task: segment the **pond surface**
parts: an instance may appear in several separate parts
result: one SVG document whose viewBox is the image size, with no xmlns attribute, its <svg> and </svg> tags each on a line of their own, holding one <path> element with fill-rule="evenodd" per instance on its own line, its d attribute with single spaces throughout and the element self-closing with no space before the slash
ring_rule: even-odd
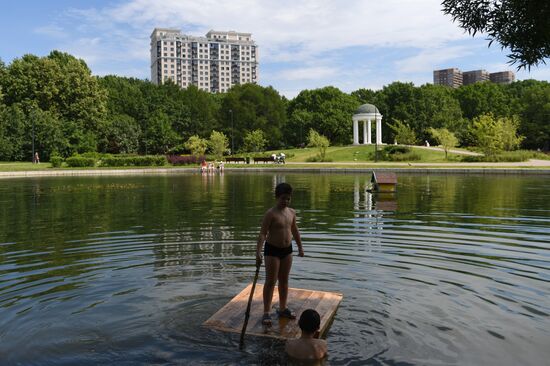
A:
<svg viewBox="0 0 550 366">
<path fill-rule="evenodd" d="M 327 365 L 543 365 L 550 357 L 550 178 L 539 176 L 471 175 L 400 175 L 397 195 L 373 196 L 363 190 L 371 175 L 269 174 L 229 173 L 205 176 L 199 174 L 135 177 L 86 177 L 0 180 L 0 365 L 193 364 L 286 364 L 281 342 L 247 337 L 245 351 L 238 351 L 238 336 L 202 328 L 201 324 L 253 279 L 255 243 L 262 215 L 273 203 L 273 187 L 284 180 L 296 188 L 291 205 L 297 212 L 307 257 L 294 259 L 290 286 L 344 293 L 344 298 L 327 336 L 330 354 Z"/>
</svg>

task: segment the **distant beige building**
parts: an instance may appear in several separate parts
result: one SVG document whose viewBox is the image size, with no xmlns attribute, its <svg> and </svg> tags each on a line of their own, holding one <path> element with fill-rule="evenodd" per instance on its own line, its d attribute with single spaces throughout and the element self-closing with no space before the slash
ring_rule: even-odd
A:
<svg viewBox="0 0 550 366">
<path fill-rule="evenodd" d="M 478 82 L 490 81 L 496 83 L 512 83 L 515 79 L 515 73 L 511 71 L 507 71 L 492 73 L 490 73 L 483 69 L 463 72 L 457 68 L 448 68 L 450 69 L 434 70 L 433 73 L 434 85 L 443 85 L 455 88 L 464 85 L 469 85 Z"/>
<path fill-rule="evenodd" d="M 467 85 L 479 82 L 489 81 L 490 77 L 490 73 L 485 70 L 473 70 L 471 71 L 467 71 L 463 72 L 463 85 Z"/>
<path fill-rule="evenodd" d="M 509 84 L 515 81 L 515 73 L 511 71 L 504 71 L 500 72 L 490 73 L 490 79 L 492 82 L 499 83 Z"/>
<path fill-rule="evenodd" d="M 449 86 L 455 88 L 460 87 L 463 83 L 463 76 L 461 71 L 457 68 L 448 68 L 450 69 L 434 70 L 433 73 L 434 85 L 442 85 Z"/>
<path fill-rule="evenodd" d="M 214 93 L 225 92 L 234 85 L 248 83 L 257 83 L 259 75 L 258 68 L 258 47 L 253 40 L 250 33 L 241 33 L 233 31 L 209 31 L 205 37 L 196 37 L 182 34 L 179 29 L 155 28 L 151 35 L 151 81 L 156 84 L 160 84 L 170 80 L 180 87 L 185 88 L 190 85 L 195 85 L 200 89 Z"/>
</svg>

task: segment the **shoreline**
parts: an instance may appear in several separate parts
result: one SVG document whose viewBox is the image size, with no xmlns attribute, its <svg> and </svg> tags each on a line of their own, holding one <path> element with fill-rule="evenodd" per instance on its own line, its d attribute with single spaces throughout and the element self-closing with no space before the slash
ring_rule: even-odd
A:
<svg viewBox="0 0 550 366">
<path fill-rule="evenodd" d="M 438 167 L 420 166 L 398 167 L 324 167 L 320 166 L 312 167 L 250 167 L 234 168 L 226 166 L 225 172 L 257 173 L 264 172 L 309 173 L 337 173 L 344 174 L 380 172 L 391 172 L 409 174 L 483 174 L 508 175 L 512 174 L 523 175 L 550 175 L 550 168 L 542 167 L 510 167 L 506 166 L 474 167 Z M 220 172 L 201 173 L 198 168 L 141 168 L 136 169 L 76 169 L 9 171 L 0 172 L 0 179 L 19 178 L 58 177 L 77 176 L 120 176 L 198 174 L 216 175 Z"/>
</svg>

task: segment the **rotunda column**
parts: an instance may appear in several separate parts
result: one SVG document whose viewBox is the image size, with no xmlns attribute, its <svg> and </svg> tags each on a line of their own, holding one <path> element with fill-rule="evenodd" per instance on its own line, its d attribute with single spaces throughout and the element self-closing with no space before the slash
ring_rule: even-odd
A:
<svg viewBox="0 0 550 366">
<path fill-rule="evenodd" d="M 368 121 L 367 134 L 367 144 L 372 144 L 372 139 L 371 132 L 372 128 L 371 124 L 371 120 L 369 117 Z"/>
<path fill-rule="evenodd" d="M 376 138 L 377 144 L 382 144 L 382 139 L 381 122 L 381 118 L 377 118 L 376 121 Z"/>
<path fill-rule="evenodd" d="M 359 143 L 358 138 L 359 140 L 358 131 L 358 120 L 354 118 L 353 121 L 353 143 L 354 145 L 358 145 Z"/>
</svg>

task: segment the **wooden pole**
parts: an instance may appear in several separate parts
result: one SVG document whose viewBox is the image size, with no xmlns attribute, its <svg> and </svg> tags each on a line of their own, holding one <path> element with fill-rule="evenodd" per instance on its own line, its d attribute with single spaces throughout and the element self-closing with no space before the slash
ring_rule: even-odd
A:
<svg viewBox="0 0 550 366">
<path fill-rule="evenodd" d="M 241 333 L 240 338 L 239 348 L 242 349 L 244 345 L 244 337 L 246 330 L 250 314 L 251 303 L 258 278 L 259 274 L 260 267 L 261 263 L 257 263 L 256 265 L 256 269 L 254 278 L 252 286 L 250 293 L 246 311 L 245 314 L 245 318 L 243 326 Z"/>
</svg>

